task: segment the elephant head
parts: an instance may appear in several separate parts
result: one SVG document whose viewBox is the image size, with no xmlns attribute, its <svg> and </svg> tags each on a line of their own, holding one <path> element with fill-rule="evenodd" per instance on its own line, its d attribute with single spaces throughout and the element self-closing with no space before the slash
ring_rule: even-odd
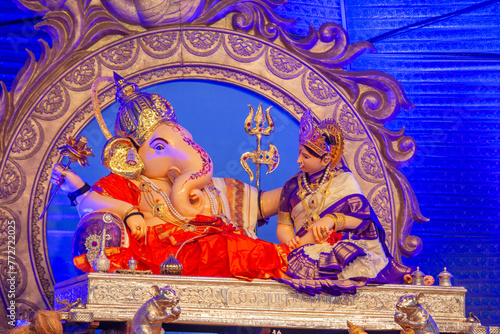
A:
<svg viewBox="0 0 500 334">
<path fill-rule="evenodd" d="M 180 125 L 172 126 L 165 124 L 159 126 L 138 150 L 139 155 L 145 166 L 145 170 L 141 173 L 151 179 L 159 179 L 172 178 L 173 182 L 170 199 L 175 209 L 182 215 L 186 217 L 193 217 L 200 213 L 203 209 L 205 204 L 202 189 L 211 181 L 213 173 L 213 167 L 212 160 L 203 148 L 193 141 L 191 134 Z"/>
<path fill-rule="evenodd" d="M 180 214 L 186 217 L 193 217 L 201 213 L 205 205 L 202 190 L 212 179 L 213 171 L 213 166 L 211 158 L 199 145 L 194 142 L 190 133 L 178 124 L 174 111 L 169 102 L 157 94 L 151 94 L 140 92 L 137 85 L 127 82 L 115 73 L 115 79 L 117 88 L 116 99 L 121 105 L 115 123 L 115 136 L 111 137 L 110 133 L 105 126 L 97 102 L 97 85 L 103 80 L 112 80 L 108 77 L 96 81 L 92 89 L 94 104 L 94 112 L 103 132 L 109 139 L 103 151 L 102 160 L 105 166 L 114 173 L 132 179 L 138 178 L 141 174 L 151 179 L 174 179 L 171 191 L 170 198 L 173 206 Z"/>
</svg>

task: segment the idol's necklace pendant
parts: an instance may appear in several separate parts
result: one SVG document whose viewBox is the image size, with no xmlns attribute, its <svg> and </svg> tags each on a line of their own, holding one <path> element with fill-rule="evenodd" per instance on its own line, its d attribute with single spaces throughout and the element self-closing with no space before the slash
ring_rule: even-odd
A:
<svg viewBox="0 0 500 334">
<path fill-rule="evenodd" d="M 182 226 L 183 230 L 187 232 L 189 231 L 190 232 L 196 232 L 196 226 L 189 224 L 185 224 L 183 225 Z"/>
<path fill-rule="evenodd" d="M 165 216 L 166 214 L 166 205 L 162 203 L 156 203 L 153 207 L 152 212 L 153 216 L 159 217 L 161 218 Z"/>
<path fill-rule="evenodd" d="M 312 209 L 317 209 L 319 205 L 319 200 L 316 194 L 312 194 L 308 200 L 309 208 Z"/>
</svg>

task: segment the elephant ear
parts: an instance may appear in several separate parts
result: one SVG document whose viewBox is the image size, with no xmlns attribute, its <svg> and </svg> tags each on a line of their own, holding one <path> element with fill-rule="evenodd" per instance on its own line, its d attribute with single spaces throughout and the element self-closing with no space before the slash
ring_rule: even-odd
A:
<svg viewBox="0 0 500 334">
<path fill-rule="evenodd" d="M 145 168 L 144 164 L 137 152 L 137 150 L 129 138 L 113 137 L 108 140 L 102 152 L 101 160 L 104 165 L 113 173 L 129 179 L 137 179 Z"/>
</svg>

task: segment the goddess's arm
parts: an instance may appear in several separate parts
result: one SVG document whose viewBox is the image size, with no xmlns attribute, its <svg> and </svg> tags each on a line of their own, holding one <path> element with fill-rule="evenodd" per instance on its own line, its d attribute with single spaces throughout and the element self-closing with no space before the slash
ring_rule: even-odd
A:
<svg viewBox="0 0 500 334">
<path fill-rule="evenodd" d="M 291 225 L 281 224 L 278 220 L 277 231 L 277 237 L 280 243 L 284 243 L 286 244 L 295 237 L 295 232 L 293 226 Z"/>
<path fill-rule="evenodd" d="M 300 238 L 300 246 L 311 243 L 316 243 L 318 238 L 314 236 L 314 229 L 316 229 L 317 233 L 322 233 L 320 228 L 325 227 L 325 233 L 330 233 L 329 231 L 333 229 L 335 224 L 333 219 L 329 215 L 321 218 L 312 225 L 304 236 Z M 353 230 L 357 228 L 364 221 L 362 220 L 345 214 L 345 226 L 343 230 Z"/>
</svg>

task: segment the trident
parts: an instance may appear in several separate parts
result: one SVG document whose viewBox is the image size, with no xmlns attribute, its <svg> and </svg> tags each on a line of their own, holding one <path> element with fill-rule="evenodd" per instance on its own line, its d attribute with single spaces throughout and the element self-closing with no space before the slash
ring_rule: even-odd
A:
<svg viewBox="0 0 500 334">
<path fill-rule="evenodd" d="M 242 155 L 240 161 L 241 165 L 248 174 L 252 183 L 255 176 L 254 175 L 248 164 L 249 159 L 256 164 L 256 187 L 259 192 L 260 189 L 260 165 L 263 164 L 267 165 L 268 169 L 267 174 L 273 172 L 277 167 L 279 163 L 279 156 L 278 149 L 273 144 L 269 142 L 269 150 L 261 150 L 261 143 L 262 135 L 269 136 L 274 130 L 274 123 L 270 115 L 271 106 L 266 109 L 266 117 L 264 118 L 262 107 L 261 102 L 258 107 L 257 113 L 255 113 L 254 108 L 249 104 L 250 112 L 245 121 L 245 131 L 250 135 L 255 135 L 257 138 L 257 149 L 252 152 L 247 152 Z M 266 119 L 269 126 L 265 127 Z M 252 122 L 255 122 L 255 127 L 252 127 Z"/>
</svg>

